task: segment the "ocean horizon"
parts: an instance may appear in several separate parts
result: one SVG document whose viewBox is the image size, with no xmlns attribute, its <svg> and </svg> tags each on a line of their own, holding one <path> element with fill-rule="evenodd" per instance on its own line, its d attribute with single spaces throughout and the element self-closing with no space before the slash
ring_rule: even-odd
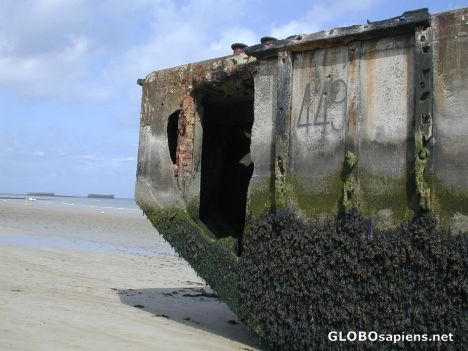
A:
<svg viewBox="0 0 468 351">
<path fill-rule="evenodd" d="M 0 193 L 0 201 L 14 200 L 31 201 L 40 201 L 41 203 L 59 206 L 71 206 L 93 208 L 111 209 L 120 210 L 129 210 L 136 211 L 140 209 L 136 203 L 134 198 L 115 198 L 111 199 L 105 198 L 90 198 L 82 196 L 60 195 L 56 195 L 50 196 L 21 194 L 9 193 Z"/>
</svg>

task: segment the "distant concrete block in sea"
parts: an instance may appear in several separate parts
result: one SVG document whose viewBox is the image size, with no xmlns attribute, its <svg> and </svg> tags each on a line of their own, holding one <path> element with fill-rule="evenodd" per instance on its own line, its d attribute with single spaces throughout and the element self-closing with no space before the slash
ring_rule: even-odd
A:
<svg viewBox="0 0 468 351">
<path fill-rule="evenodd" d="M 49 192 L 29 192 L 28 191 L 27 196 L 55 196 L 55 193 Z"/>
<path fill-rule="evenodd" d="M 463 325 L 463 294 L 466 269 L 461 266 L 467 254 L 468 201 L 468 8 L 430 15 L 427 9 L 411 11 L 390 19 L 309 34 L 297 34 L 281 40 L 265 36 L 258 45 L 232 44 L 233 55 L 149 73 L 146 78 L 137 80 L 142 89 L 136 201 L 163 236 L 236 313 L 275 350 L 327 349 L 326 331 L 375 330 L 391 333 L 413 330 L 430 330 L 435 334 L 449 325 L 455 330 Z M 443 315 L 436 311 L 450 311 Z"/>
<path fill-rule="evenodd" d="M 88 194 L 88 198 L 110 199 L 114 199 L 114 194 Z"/>
</svg>

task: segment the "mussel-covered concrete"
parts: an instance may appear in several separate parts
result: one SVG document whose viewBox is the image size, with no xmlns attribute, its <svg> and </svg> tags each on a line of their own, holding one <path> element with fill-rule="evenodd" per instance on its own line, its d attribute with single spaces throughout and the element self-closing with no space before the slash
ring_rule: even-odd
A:
<svg viewBox="0 0 468 351">
<path fill-rule="evenodd" d="M 136 196 L 138 202 L 158 230 L 248 325 L 276 348 L 282 347 L 282 329 L 292 349 L 302 349 L 296 323 L 302 319 L 301 330 L 311 330 L 306 339 L 313 343 L 319 322 L 302 320 L 318 315 L 309 302 L 318 300 L 316 294 L 330 294 L 335 286 L 344 291 L 352 286 L 372 290 L 382 298 L 390 298 L 398 310 L 394 318 L 404 318 L 405 308 L 398 305 L 398 296 L 409 296 L 408 301 L 441 298 L 439 308 L 458 311 L 461 291 L 457 276 L 452 290 L 421 297 L 412 279 L 421 272 L 415 252 L 432 255 L 426 246 L 433 242 L 444 254 L 435 258 L 438 279 L 443 279 L 448 261 L 459 267 L 468 228 L 468 117 L 468 39 L 468 12 L 467 8 L 431 16 L 426 9 L 411 11 L 387 20 L 304 35 L 295 35 L 286 39 L 262 38 L 261 44 L 249 46 L 233 43 L 234 55 L 155 72 L 138 81 L 143 88 Z M 400 250 L 395 263 L 412 282 L 392 281 L 390 285 L 401 287 L 391 292 L 379 280 L 379 263 L 391 246 Z M 301 285 L 297 275 L 299 271 L 309 280 L 320 279 L 313 262 L 327 265 L 331 279 L 317 284 L 317 291 Z M 358 250 L 362 242 L 368 246 L 361 262 L 355 263 L 340 238 L 359 233 L 360 237 L 352 240 L 353 250 Z M 353 272 L 371 272 L 372 284 L 358 275 L 339 280 L 346 270 L 327 261 L 333 255 L 341 264 L 356 263 Z M 287 237 L 295 245 L 312 240 L 307 252 L 290 256 Z M 330 317 L 328 327 L 357 322 L 352 316 Z M 415 309 L 410 321 L 432 326 L 434 313 L 422 318 Z M 252 299 L 268 304 L 265 293 L 279 306 L 256 305 L 256 315 L 252 316 Z M 291 316 L 261 314 L 282 305 Z M 370 304 L 364 307 L 362 320 L 370 321 L 376 312 Z M 457 311 L 446 320 L 459 329 L 460 315 Z M 281 272 L 292 275 L 285 280 L 277 275 Z M 409 235 L 408 241 L 399 241 L 399 235 Z M 450 235 L 459 235 L 456 245 Z M 404 325 L 395 320 L 387 325 Z"/>
</svg>

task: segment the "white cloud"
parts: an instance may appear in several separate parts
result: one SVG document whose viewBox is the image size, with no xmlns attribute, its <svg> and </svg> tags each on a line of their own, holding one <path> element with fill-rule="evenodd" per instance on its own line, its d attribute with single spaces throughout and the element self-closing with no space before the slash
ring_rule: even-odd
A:
<svg viewBox="0 0 468 351">
<path fill-rule="evenodd" d="M 226 0 L 192 0 L 183 5 L 177 6 L 172 2 L 164 1 L 151 7 L 149 14 L 148 29 L 146 40 L 138 45 L 134 45 L 113 60 L 109 66 L 105 79 L 109 85 L 131 97 L 133 103 L 137 103 L 141 97 L 141 88 L 135 84 L 137 78 L 144 78 L 152 71 L 198 61 L 231 54 L 230 45 L 235 42 L 245 41 L 248 45 L 258 41 L 259 35 L 239 24 L 238 18 L 248 13 L 249 5 L 248 0 L 241 0 L 234 2 Z"/>
<path fill-rule="evenodd" d="M 110 160 L 106 160 L 106 163 L 109 163 L 112 168 L 112 169 L 116 170 L 121 169 L 126 169 L 128 168 L 135 169 L 136 159 L 135 157 L 117 157 L 115 158 L 111 158 Z"/>
<path fill-rule="evenodd" d="M 328 29 L 328 25 L 331 21 L 344 15 L 350 15 L 373 9 L 381 0 L 329 0 L 327 1 L 321 0 L 319 1 L 315 1 L 313 6 L 300 18 L 292 20 L 286 24 L 277 26 L 271 29 L 271 35 L 280 39 L 282 39 L 295 34 L 308 34 Z"/>
<path fill-rule="evenodd" d="M 38 156 L 40 157 L 45 156 L 45 152 L 41 151 L 35 151 L 31 154 L 34 156 Z"/>
<path fill-rule="evenodd" d="M 122 160 L 123 161 L 136 161 L 136 158 L 134 157 L 127 157 Z"/>
<path fill-rule="evenodd" d="M 245 0 L 232 1 L 224 0 L 190 0 L 183 2 L 164 0 L 122 0 L 117 2 L 110 0 L 95 1 L 89 0 L 76 1 L 54 0 L 7 0 L 0 2 L 0 88 L 29 97 L 52 97 L 72 101 L 107 102 L 117 97 L 125 97 L 129 102 L 136 103 L 140 100 L 141 89 L 135 84 L 137 78 L 145 77 L 151 71 L 224 55 L 231 54 L 230 45 L 234 42 L 243 42 L 249 45 L 255 44 L 265 31 L 259 28 L 262 33 L 244 26 L 239 18 L 251 15 L 252 2 Z M 324 29 L 332 19 L 358 13 L 375 7 L 379 0 L 327 0 L 315 1 L 301 17 L 271 28 L 270 34 L 281 39 L 293 34 L 309 33 Z"/>
<path fill-rule="evenodd" d="M 90 154 L 86 154 L 84 155 L 75 155 L 71 157 L 75 158 L 80 159 L 95 160 L 97 158 L 96 155 Z"/>
<path fill-rule="evenodd" d="M 320 30 L 318 26 L 312 22 L 305 20 L 293 20 L 288 23 L 284 25 L 271 29 L 271 36 L 279 39 L 283 39 L 291 35 L 298 34 L 307 34 L 316 32 Z"/>
<path fill-rule="evenodd" d="M 154 70 L 203 59 L 230 54 L 230 43 L 241 41 L 253 43 L 258 37 L 253 31 L 238 25 L 238 18 L 247 14 L 249 2 L 245 0 L 233 2 L 225 0 L 194 0 L 178 3 L 167 0 L 125 0 L 119 1 L 105 0 L 98 2 L 90 0 L 77 1 L 43 0 L 9 0 L 0 2 L 0 88 L 28 97 L 54 97 L 67 100 L 83 100 L 93 102 L 109 101 L 117 96 L 133 96 L 134 102 L 138 101 L 140 92 L 134 81 Z"/>
<path fill-rule="evenodd" d="M 68 100 L 96 100 L 101 101 L 111 96 L 109 89 L 103 88 L 101 71 L 104 67 L 96 68 L 96 62 L 106 54 L 119 55 L 118 50 L 124 50 L 123 41 L 128 40 L 130 30 L 127 25 L 130 20 L 125 17 L 135 9 L 135 2 L 142 8 L 149 1 L 123 1 L 116 5 L 115 1 L 107 0 L 97 2 L 90 0 L 77 1 L 43 0 L 9 0 L 0 2 L 0 88 L 28 97 L 56 97 Z"/>
<path fill-rule="evenodd" d="M 132 161 L 130 162 L 136 161 L 136 158 L 134 157 L 123 157 L 119 158 L 112 158 L 112 162 L 116 162 L 118 163 L 123 162 L 127 162 Z"/>
<path fill-rule="evenodd" d="M 89 63 L 90 55 L 86 38 L 70 37 L 60 52 L 46 53 L 39 54 L 32 56 L 24 56 L 20 57 L 10 56 L 6 56 L 0 57 L 0 86 L 8 87 L 10 89 L 16 89 L 21 93 L 29 96 L 42 97 L 52 95 L 58 95 L 65 97 L 76 93 L 76 83 L 83 75 L 84 70 Z"/>
<path fill-rule="evenodd" d="M 208 47 L 209 52 L 211 52 L 215 55 L 213 57 L 230 54 L 230 49 L 231 44 L 236 43 L 243 43 L 249 45 L 253 45 L 257 43 L 259 38 L 258 34 L 253 31 L 249 29 L 236 27 L 228 29 L 222 33 L 221 37 L 210 43 Z"/>
</svg>

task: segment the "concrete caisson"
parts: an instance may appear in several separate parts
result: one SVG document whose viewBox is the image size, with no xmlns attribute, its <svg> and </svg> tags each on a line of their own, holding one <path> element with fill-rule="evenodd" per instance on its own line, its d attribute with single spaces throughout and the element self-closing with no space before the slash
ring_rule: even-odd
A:
<svg viewBox="0 0 468 351">
<path fill-rule="evenodd" d="M 253 246 L 256 242 L 243 238 L 257 221 L 285 210 L 291 212 L 306 225 L 319 221 L 329 221 L 355 214 L 364 219 L 366 231 L 371 239 L 374 232 L 394 231 L 416 218 L 436 217 L 438 229 L 465 236 L 468 228 L 468 120 L 466 115 L 468 108 L 468 8 L 444 13 L 430 15 L 426 9 L 411 11 L 387 20 L 304 35 L 294 35 L 285 39 L 264 38 L 260 44 L 247 47 L 241 44 L 233 44 L 234 55 L 154 72 L 138 82 L 143 87 L 136 193 L 136 200 L 161 233 L 236 313 L 242 310 L 238 290 L 243 278 L 240 268 L 246 240 Z M 250 326 L 268 340 L 269 330 L 252 322 Z"/>
</svg>

